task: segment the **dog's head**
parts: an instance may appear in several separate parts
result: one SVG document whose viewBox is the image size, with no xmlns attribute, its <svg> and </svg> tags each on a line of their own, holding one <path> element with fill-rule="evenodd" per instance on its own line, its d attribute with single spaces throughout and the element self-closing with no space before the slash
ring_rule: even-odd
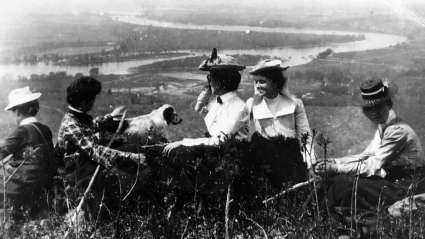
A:
<svg viewBox="0 0 425 239">
<path fill-rule="evenodd" d="M 182 120 L 177 113 L 174 107 L 168 104 L 164 104 L 164 105 L 156 109 L 157 111 L 162 112 L 162 114 L 167 124 L 167 125 L 172 124 L 174 125 L 179 124 L 183 121 Z"/>
</svg>

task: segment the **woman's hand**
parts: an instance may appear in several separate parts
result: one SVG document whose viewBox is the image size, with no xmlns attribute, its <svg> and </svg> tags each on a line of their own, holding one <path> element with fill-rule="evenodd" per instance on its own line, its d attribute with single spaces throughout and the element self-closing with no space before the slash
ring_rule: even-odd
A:
<svg viewBox="0 0 425 239">
<path fill-rule="evenodd" d="M 182 146 L 182 141 L 175 141 L 177 142 L 169 143 L 168 146 L 167 144 L 163 150 L 163 156 L 167 156 L 168 157 L 173 149 L 177 148 L 181 146 Z"/>
<path fill-rule="evenodd" d="M 314 172 L 322 175 L 327 174 L 325 175 L 332 176 L 338 173 L 338 165 L 333 163 L 328 162 L 324 163 L 325 162 L 318 164 L 317 163 L 314 167 Z"/>
<path fill-rule="evenodd" d="M 313 167 L 312 167 L 308 169 L 308 178 L 311 179 L 315 179 L 317 182 L 317 178 L 319 180 L 321 180 L 320 176 L 315 173 L 314 171 L 315 171 Z"/>
</svg>

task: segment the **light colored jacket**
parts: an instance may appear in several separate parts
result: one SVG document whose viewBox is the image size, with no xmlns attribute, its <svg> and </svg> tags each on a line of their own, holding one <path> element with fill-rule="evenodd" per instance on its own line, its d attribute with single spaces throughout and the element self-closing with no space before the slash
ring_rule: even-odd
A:
<svg viewBox="0 0 425 239">
<path fill-rule="evenodd" d="M 261 97 L 257 95 L 247 100 L 247 106 L 252 113 L 252 119 L 254 122 L 256 131 L 265 138 L 269 139 L 281 135 L 285 137 L 302 139 L 303 135 L 304 134 L 308 133 L 307 143 L 306 147 L 309 152 L 301 152 L 306 163 L 310 166 L 314 157 L 314 150 L 311 146 L 312 139 L 312 135 L 303 103 L 300 99 L 290 96 L 280 94 L 276 97 L 280 96 L 275 117 L 267 105 L 267 102 Z"/>
<path fill-rule="evenodd" d="M 412 169 L 424 166 L 425 164 L 425 156 L 420 142 L 414 130 L 400 119 L 396 117 L 393 111 L 390 111 L 391 120 L 386 124 L 376 130 L 373 140 L 361 154 L 348 156 L 340 158 L 334 159 L 338 165 L 338 173 L 359 174 L 362 176 L 370 176 L 374 175 L 384 178 L 387 174 L 385 168 L 398 167 L 402 166 L 408 169 Z"/>
</svg>

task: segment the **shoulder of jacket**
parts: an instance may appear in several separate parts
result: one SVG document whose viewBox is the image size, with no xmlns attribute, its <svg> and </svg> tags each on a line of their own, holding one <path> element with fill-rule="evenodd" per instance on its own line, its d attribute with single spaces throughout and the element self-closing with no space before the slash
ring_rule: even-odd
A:
<svg viewBox="0 0 425 239">
<path fill-rule="evenodd" d="M 411 132 L 413 132 L 413 130 L 408 124 L 402 123 L 397 123 L 387 127 L 384 134 L 389 135 L 391 135 L 395 137 L 405 137 Z"/>
</svg>

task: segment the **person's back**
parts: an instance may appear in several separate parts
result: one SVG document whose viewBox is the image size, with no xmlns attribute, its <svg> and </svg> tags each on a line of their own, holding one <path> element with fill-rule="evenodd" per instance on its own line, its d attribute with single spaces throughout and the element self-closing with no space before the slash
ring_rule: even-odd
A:
<svg viewBox="0 0 425 239">
<path fill-rule="evenodd" d="M 22 144 L 12 153 L 13 155 L 8 164 L 11 167 L 6 167 L 6 170 L 11 174 L 16 171 L 15 175 L 9 181 L 7 187 L 7 193 L 11 203 L 15 206 L 21 206 L 33 204 L 35 202 L 44 202 L 45 190 L 50 190 L 51 186 L 53 171 L 53 164 L 50 154 L 53 149 L 52 138 L 52 133 L 48 127 L 40 123 L 36 122 L 34 123 L 26 124 L 18 127 L 11 135 L 18 135 L 23 139 Z M 46 140 L 48 146 L 44 141 Z"/>
<path fill-rule="evenodd" d="M 0 190 L 2 194 L 6 190 L 6 205 L 15 209 L 26 209 L 31 208 L 30 212 L 30 216 L 35 216 L 39 210 L 47 207 L 46 201 L 46 194 L 50 191 L 53 179 L 54 169 L 54 163 L 51 155 L 53 150 L 52 133 L 49 127 L 38 122 L 35 116 L 39 109 L 38 98 L 42 95 L 39 93 L 32 93 L 27 86 L 24 88 L 13 90 L 9 96 L 9 104 L 6 108 L 7 111 L 11 111 L 17 126 L 6 139 L 0 143 L 0 149 L 3 156 L 7 156 L 7 158 L 3 159 L 4 169 L 0 169 L 0 173 L 5 174 L 6 178 L 11 178 L 5 182 L 1 181 L 2 190 Z"/>
</svg>

